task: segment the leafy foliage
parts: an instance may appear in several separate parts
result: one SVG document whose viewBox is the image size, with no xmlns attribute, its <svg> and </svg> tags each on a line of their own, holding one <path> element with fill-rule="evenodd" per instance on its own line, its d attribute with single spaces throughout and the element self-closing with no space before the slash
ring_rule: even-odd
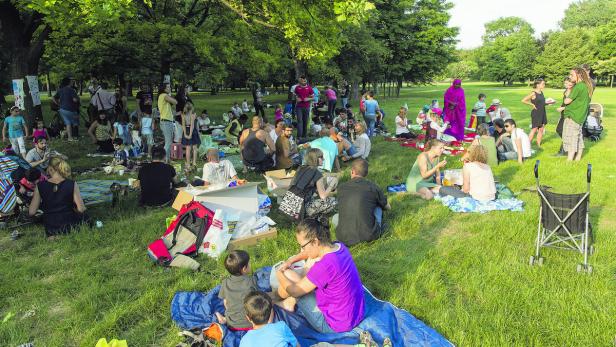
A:
<svg viewBox="0 0 616 347">
<path fill-rule="evenodd" d="M 565 12 L 565 16 L 560 23 L 561 27 L 566 30 L 578 27 L 581 28 L 591 28 L 603 25 L 614 19 L 616 16 L 616 0 L 580 0 L 571 4 Z"/>
</svg>

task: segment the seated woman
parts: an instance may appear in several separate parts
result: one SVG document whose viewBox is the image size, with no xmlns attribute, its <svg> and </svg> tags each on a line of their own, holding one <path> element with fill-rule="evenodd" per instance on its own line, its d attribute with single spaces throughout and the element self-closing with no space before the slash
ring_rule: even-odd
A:
<svg viewBox="0 0 616 347">
<path fill-rule="evenodd" d="M 404 107 L 401 107 L 398 114 L 395 119 L 396 127 L 396 132 L 395 136 L 398 138 L 410 139 L 416 137 L 408 130 L 408 123 L 407 114 L 408 110 Z"/>
<path fill-rule="evenodd" d="M 477 130 L 478 137 L 473 141 L 472 145 L 483 145 L 487 152 L 487 162 L 492 168 L 498 165 L 497 151 L 496 146 L 496 142 L 493 136 L 490 135 L 489 130 L 489 124 L 483 123 L 478 125 Z M 466 162 L 468 161 L 468 156 L 470 152 L 468 152 L 463 156 L 463 161 Z"/>
<path fill-rule="evenodd" d="M 307 151 L 304 159 L 305 165 L 300 167 L 296 173 L 289 187 L 295 187 L 305 193 L 306 198 L 305 203 L 305 217 L 328 214 L 333 212 L 337 206 L 337 202 L 332 193 L 337 186 L 338 181 L 336 177 L 324 177 L 318 168 L 323 164 L 323 152 L 317 148 L 312 148 Z"/>
<path fill-rule="evenodd" d="M 441 189 L 440 169 L 444 168 L 447 163 L 447 160 L 438 161 L 444 150 L 444 144 L 436 139 L 432 139 L 426 143 L 426 152 L 421 153 L 417 158 L 411 169 L 406 181 L 406 188 L 408 192 L 419 194 L 424 199 L 429 200 L 433 198 L 434 194 L 438 194 Z"/>
<path fill-rule="evenodd" d="M 494 178 L 491 168 L 487 163 L 488 152 L 484 146 L 480 145 L 473 145 L 469 148 L 467 160 L 463 167 L 463 185 L 461 190 L 454 187 L 443 187 L 440 191 L 440 195 L 444 196 L 449 195 L 458 198 L 471 197 L 476 200 L 484 202 L 494 200 L 496 196 L 496 190 Z"/>
<path fill-rule="evenodd" d="M 336 144 L 338 149 L 338 153 L 340 157 L 351 156 L 355 155 L 357 151 L 354 146 L 344 135 L 338 128 L 332 127 L 330 130 L 330 137 Z"/>
<path fill-rule="evenodd" d="M 352 159 L 359 158 L 365 159 L 367 160 L 371 150 L 371 141 L 369 137 L 366 132 L 367 127 L 365 122 L 361 121 L 354 124 L 355 139 L 353 142 L 353 146 L 355 149 L 355 154 L 346 153 L 348 154 L 342 158 L 344 162 L 348 161 Z"/>
<path fill-rule="evenodd" d="M 114 149 L 111 138 L 111 122 L 107 118 L 107 114 L 103 111 L 98 111 L 98 118 L 93 122 L 88 130 L 88 133 L 91 137 L 94 144 L 98 145 L 97 153 L 113 153 Z"/>
<path fill-rule="evenodd" d="M 68 163 L 61 158 L 55 157 L 50 160 L 47 170 L 48 177 L 47 181 L 41 181 L 37 183 L 31 203 L 29 207 L 29 215 L 34 216 L 40 208 L 43 212 L 43 221 L 45 228 L 45 232 L 49 239 L 53 239 L 56 235 L 68 233 L 73 228 L 87 221 L 87 217 L 84 213 L 86 209 L 80 194 L 79 187 L 75 181 L 68 179 L 71 174 L 71 169 Z"/>
<path fill-rule="evenodd" d="M 300 253 L 290 258 L 276 269 L 276 276 L 279 282 L 278 293 L 280 297 L 284 299 L 292 297 L 297 299 L 297 308 L 304 316 L 312 327 L 316 330 L 323 333 L 346 332 L 356 327 L 364 319 L 364 292 L 360 276 L 349 251 L 344 244 L 331 241 L 329 228 L 318 221 L 313 219 L 308 219 L 301 222 L 296 229 L 296 239 L 300 247 Z M 299 273 L 289 269 L 292 263 L 305 259 L 306 265 Z"/>
</svg>

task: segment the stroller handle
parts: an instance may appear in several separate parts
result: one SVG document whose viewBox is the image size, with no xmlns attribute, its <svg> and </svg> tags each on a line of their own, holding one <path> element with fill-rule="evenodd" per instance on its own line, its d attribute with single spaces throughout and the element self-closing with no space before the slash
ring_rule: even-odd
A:
<svg viewBox="0 0 616 347">
<path fill-rule="evenodd" d="M 591 182 L 592 166 L 590 163 L 587 166 L 587 183 L 590 183 Z"/>
<path fill-rule="evenodd" d="M 535 178 L 538 178 L 538 172 L 540 161 L 541 160 L 536 160 L 534 167 L 534 172 Z"/>
</svg>

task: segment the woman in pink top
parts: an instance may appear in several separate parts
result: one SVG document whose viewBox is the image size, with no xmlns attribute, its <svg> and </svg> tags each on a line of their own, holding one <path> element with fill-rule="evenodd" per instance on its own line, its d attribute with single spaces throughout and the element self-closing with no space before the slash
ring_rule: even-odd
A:
<svg viewBox="0 0 616 347">
<path fill-rule="evenodd" d="M 325 94 L 327 98 L 328 106 L 328 118 L 333 121 L 334 116 L 334 112 L 337 102 L 337 97 L 336 92 L 331 85 L 328 85 L 325 90 Z"/>
<path fill-rule="evenodd" d="M 297 299 L 297 307 L 314 329 L 322 333 L 343 332 L 349 331 L 356 327 L 364 318 L 364 291 L 360 277 L 349 250 L 341 243 L 331 241 L 329 228 L 314 219 L 306 219 L 298 225 L 296 232 L 296 239 L 300 247 L 300 253 L 290 258 L 275 270 L 279 284 L 278 293 L 282 299 L 293 297 Z M 300 260 L 305 260 L 308 265 L 303 268 L 307 271 L 301 274 L 289 269 L 291 265 Z"/>
</svg>

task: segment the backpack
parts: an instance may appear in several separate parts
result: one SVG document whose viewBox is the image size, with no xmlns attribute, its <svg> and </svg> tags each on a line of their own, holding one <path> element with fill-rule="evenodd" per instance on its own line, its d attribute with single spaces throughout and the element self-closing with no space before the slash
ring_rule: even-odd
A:
<svg viewBox="0 0 616 347">
<path fill-rule="evenodd" d="M 192 201 L 181 208 L 176 218 L 169 226 L 166 230 L 162 238 L 151 243 L 148 247 L 148 256 L 155 262 L 163 266 L 169 266 L 170 264 L 177 255 L 196 256 L 206 234 L 212 223 L 214 212 L 208 209 L 198 202 Z"/>
<path fill-rule="evenodd" d="M 282 213 L 295 220 L 302 220 L 304 216 L 306 203 L 312 196 L 314 192 L 314 187 L 307 187 L 308 183 L 312 181 L 317 172 L 316 170 L 302 170 L 297 173 L 297 177 L 290 188 L 285 194 L 279 206 L 279 209 Z"/>
</svg>

